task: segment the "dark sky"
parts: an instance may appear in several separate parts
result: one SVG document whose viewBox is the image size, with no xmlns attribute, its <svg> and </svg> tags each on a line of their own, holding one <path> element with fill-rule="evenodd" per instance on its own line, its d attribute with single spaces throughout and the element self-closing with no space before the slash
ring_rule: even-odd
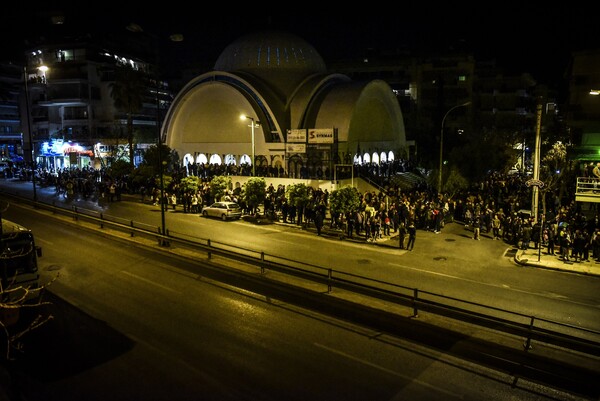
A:
<svg viewBox="0 0 600 401">
<path fill-rule="evenodd" d="M 427 2 L 398 2 L 398 11 L 380 10 L 378 14 L 349 10 L 345 16 L 319 16 L 303 15 L 267 16 L 263 14 L 265 5 L 261 4 L 253 11 L 251 3 L 244 8 L 250 10 L 244 14 L 228 15 L 234 5 L 224 3 L 221 9 L 204 9 L 201 2 L 196 7 L 184 2 L 158 4 L 134 2 L 139 6 L 127 6 L 123 0 L 119 7 L 111 7 L 109 2 L 93 2 L 79 3 L 74 7 L 60 7 L 59 2 L 37 7 L 10 5 L 1 26 L 4 57 L 28 36 L 47 32 L 50 15 L 61 13 L 65 15 L 65 24 L 74 25 L 97 30 L 120 29 L 133 21 L 145 30 L 165 38 L 174 33 L 181 33 L 185 41 L 175 44 L 178 52 L 188 61 L 198 60 L 213 63 L 224 48 L 237 38 L 254 30 L 270 28 L 285 30 L 298 35 L 314 46 L 326 61 L 342 57 L 365 55 L 366 49 L 405 49 L 427 50 L 459 45 L 474 51 L 478 59 L 496 59 L 499 64 L 513 72 L 530 72 L 540 81 L 559 79 L 567 66 L 572 51 L 600 47 L 600 18 L 588 7 L 538 7 L 521 2 L 477 2 L 475 8 L 466 6 L 466 1 L 455 7 L 446 2 L 440 7 Z"/>
</svg>

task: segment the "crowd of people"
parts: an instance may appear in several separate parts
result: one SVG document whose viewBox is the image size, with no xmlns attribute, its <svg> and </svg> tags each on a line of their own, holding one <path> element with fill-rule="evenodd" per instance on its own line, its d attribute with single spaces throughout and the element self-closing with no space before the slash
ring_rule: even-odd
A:
<svg viewBox="0 0 600 401">
<path fill-rule="evenodd" d="M 301 208 L 288 204 L 285 185 L 268 186 L 264 207 L 264 214 L 287 224 L 317 224 L 319 234 L 326 223 L 330 230 L 339 230 L 349 237 L 373 241 L 398 236 L 399 247 L 410 249 L 414 247 L 416 230 L 428 230 L 438 234 L 448 222 L 458 222 L 473 230 L 473 240 L 481 240 L 484 232 L 492 240 L 502 240 L 516 247 L 545 247 L 548 253 L 555 254 L 565 260 L 588 261 L 592 258 L 600 261 L 600 221 L 597 213 L 592 217 L 582 212 L 580 203 L 575 202 L 573 194 L 562 196 L 551 192 L 545 193 L 545 213 L 536 219 L 525 211 L 531 201 L 531 188 L 526 185 L 528 177 L 491 172 L 482 182 L 475 183 L 468 188 L 455 194 L 439 193 L 423 181 L 408 189 L 388 183 L 379 190 L 357 192 L 360 202 L 359 209 L 343 214 L 329 211 L 329 191 L 309 187 L 309 201 Z M 210 189 L 210 175 L 202 179 L 202 184 L 197 191 L 183 191 L 179 185 L 180 179 L 191 172 L 184 169 L 176 173 L 167 187 L 160 191 L 154 178 L 142 183 L 134 183 L 127 177 L 113 177 L 104 169 L 83 168 L 52 171 L 40 170 L 38 174 L 41 185 L 54 185 L 58 196 L 102 198 L 109 202 L 121 200 L 121 193 L 138 193 L 143 201 L 158 205 L 162 203 L 173 209 L 179 209 L 186 213 L 201 213 L 202 207 L 214 203 Z M 238 202 L 246 214 L 255 213 L 242 200 L 240 187 L 226 193 L 227 200 Z M 381 174 L 367 169 L 360 174 Z M 407 168 L 402 164 L 395 163 L 394 167 Z"/>
</svg>

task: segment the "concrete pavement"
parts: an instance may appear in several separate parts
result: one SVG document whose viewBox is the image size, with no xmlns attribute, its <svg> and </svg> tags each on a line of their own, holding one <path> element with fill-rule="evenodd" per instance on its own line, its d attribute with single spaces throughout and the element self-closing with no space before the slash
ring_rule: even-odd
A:
<svg viewBox="0 0 600 401">
<path fill-rule="evenodd" d="M 580 274 L 593 275 L 600 275 L 600 262 L 596 262 L 592 257 L 588 262 L 563 261 L 560 255 L 547 255 L 545 247 L 541 251 L 531 248 L 524 250 L 513 248 L 515 262 L 521 265 Z M 4 191 L 9 193 L 16 194 L 23 196 L 31 196 L 31 182 L 27 182 L 10 179 L 0 179 L 0 192 Z M 355 235 L 353 238 L 348 238 L 343 230 L 329 227 L 329 221 L 326 221 L 322 231 L 322 236 L 329 237 L 342 238 L 345 240 L 360 243 L 367 243 L 364 237 Z M 390 236 L 385 236 L 372 242 L 368 242 L 369 245 L 398 248 L 398 240 L 397 235 L 393 234 Z M 300 225 L 290 223 L 276 222 L 264 218 L 260 219 L 262 224 L 281 224 L 289 227 L 293 227 L 316 234 L 316 229 L 314 224 Z M 122 201 L 140 203 L 140 195 L 134 195 L 122 194 Z M 53 196 L 54 188 L 42 188 L 38 186 L 38 194 L 45 193 Z M 481 240 L 493 240 L 483 234 Z"/>
<path fill-rule="evenodd" d="M 573 260 L 567 261 L 563 261 L 561 255 L 549 255 L 545 249 L 540 250 L 531 248 L 526 250 L 517 250 L 515 257 L 515 261 L 522 265 L 561 271 L 580 274 L 593 275 L 600 275 L 600 263 L 590 257 L 589 261 L 574 262 Z"/>
<path fill-rule="evenodd" d="M 593 275 L 600 275 L 600 263 L 590 257 L 589 261 L 576 262 L 572 260 L 568 261 L 563 261 L 557 250 L 556 255 L 549 255 L 546 248 L 542 248 L 541 252 L 537 249 L 529 248 L 525 250 L 513 248 L 515 262 L 521 265 L 580 274 Z M 337 237 L 344 237 L 344 240 L 360 243 L 366 243 L 364 237 L 356 236 L 352 238 L 348 238 L 342 230 L 330 229 L 327 224 L 322 231 L 322 236 Z M 374 245 L 394 248 L 398 249 L 398 237 L 393 232 L 391 236 L 387 236 L 368 243 Z M 301 229 L 316 233 L 316 229 L 313 224 Z M 482 240 L 494 240 L 482 233 Z M 275 223 L 279 225 L 285 223 Z"/>
</svg>

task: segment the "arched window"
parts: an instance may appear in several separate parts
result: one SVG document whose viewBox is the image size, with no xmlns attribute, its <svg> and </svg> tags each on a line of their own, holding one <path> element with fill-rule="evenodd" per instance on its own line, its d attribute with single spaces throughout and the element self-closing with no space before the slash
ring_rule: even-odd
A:
<svg viewBox="0 0 600 401">
<path fill-rule="evenodd" d="M 377 164 L 379 164 L 379 156 L 375 151 L 372 156 L 372 163 Z"/>
<path fill-rule="evenodd" d="M 225 165 L 236 165 L 236 161 L 235 156 L 231 154 L 227 154 L 225 157 Z"/>
<path fill-rule="evenodd" d="M 190 164 L 194 163 L 193 162 L 193 157 L 192 155 L 188 153 L 183 158 L 183 166 L 186 167 Z"/>
<path fill-rule="evenodd" d="M 206 155 L 204 154 L 199 154 L 197 157 L 196 162 L 199 164 L 203 165 L 208 163 L 208 160 Z"/>
<path fill-rule="evenodd" d="M 215 164 L 220 165 L 222 164 L 222 160 L 220 156 L 218 154 L 215 154 L 211 155 L 209 163 L 211 164 Z"/>
<path fill-rule="evenodd" d="M 243 154 L 240 160 L 240 164 L 243 164 L 252 165 L 251 159 L 247 154 Z"/>
<path fill-rule="evenodd" d="M 367 153 L 366 152 L 363 156 L 364 163 L 370 163 L 371 159 L 369 154 Z"/>
</svg>

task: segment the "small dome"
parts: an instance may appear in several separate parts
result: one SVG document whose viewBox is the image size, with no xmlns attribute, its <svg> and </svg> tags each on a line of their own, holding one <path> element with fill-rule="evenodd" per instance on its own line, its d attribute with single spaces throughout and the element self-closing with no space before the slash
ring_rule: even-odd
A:
<svg viewBox="0 0 600 401">
<path fill-rule="evenodd" d="M 233 42 L 223 51 L 217 60 L 214 69 L 218 71 L 230 72 L 237 71 L 246 71 L 255 73 L 259 70 L 284 70 L 288 73 L 299 74 L 305 76 L 315 73 L 321 73 L 326 71 L 326 66 L 323 60 L 314 47 L 298 36 L 286 32 L 270 31 L 264 31 L 246 35 Z"/>
</svg>

